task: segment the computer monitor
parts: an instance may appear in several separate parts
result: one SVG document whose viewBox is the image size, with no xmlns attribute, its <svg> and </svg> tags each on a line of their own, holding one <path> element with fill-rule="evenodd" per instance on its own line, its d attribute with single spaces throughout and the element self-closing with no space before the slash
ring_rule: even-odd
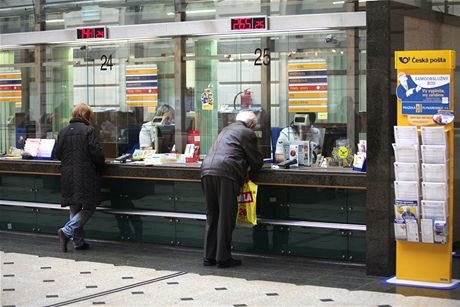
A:
<svg viewBox="0 0 460 307">
<path fill-rule="evenodd" d="M 155 142 L 155 149 L 157 153 L 170 153 L 175 143 L 175 125 L 159 125 L 155 127 L 157 130 Z"/>
</svg>

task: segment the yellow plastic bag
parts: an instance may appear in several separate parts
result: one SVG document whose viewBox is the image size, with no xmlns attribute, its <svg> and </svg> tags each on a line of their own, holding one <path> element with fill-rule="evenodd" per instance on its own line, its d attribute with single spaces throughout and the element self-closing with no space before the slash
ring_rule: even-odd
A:
<svg viewBox="0 0 460 307">
<path fill-rule="evenodd" d="M 238 202 L 237 223 L 239 224 L 252 226 L 257 225 L 256 206 L 257 193 L 258 185 L 252 182 L 253 181 L 249 181 L 243 185 L 240 195 L 238 197 Z"/>
</svg>

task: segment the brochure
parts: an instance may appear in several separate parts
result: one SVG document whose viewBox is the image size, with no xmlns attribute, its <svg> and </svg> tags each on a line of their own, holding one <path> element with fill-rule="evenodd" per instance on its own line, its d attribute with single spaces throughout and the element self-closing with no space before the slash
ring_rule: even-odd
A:
<svg viewBox="0 0 460 307">
<path fill-rule="evenodd" d="M 446 201 L 448 198 L 448 191 L 447 187 L 448 187 L 446 183 L 428 182 L 427 182 L 422 181 L 422 191 L 423 199 L 425 200 Z"/>
<path fill-rule="evenodd" d="M 447 141 L 445 130 L 444 132 L 444 127 L 440 126 L 442 127 L 421 127 L 422 144 L 427 145 L 446 145 L 447 143 L 446 139 Z"/>
<path fill-rule="evenodd" d="M 422 173 L 423 181 L 428 182 L 434 182 L 447 183 L 448 175 L 448 169 L 447 164 L 432 164 L 422 163 Z"/>
<path fill-rule="evenodd" d="M 398 240 L 407 240 L 406 225 L 406 221 L 404 220 L 399 219 L 395 219 L 394 224 L 395 239 Z"/>
<path fill-rule="evenodd" d="M 417 181 L 395 181 L 394 183 L 395 195 L 395 199 L 404 200 L 417 200 L 417 202 L 420 198 L 419 187 L 419 182 Z"/>
<path fill-rule="evenodd" d="M 396 162 L 413 163 L 418 163 L 420 159 L 419 146 L 417 145 L 401 145 L 393 143 L 393 146 L 395 154 Z"/>
<path fill-rule="evenodd" d="M 419 164 L 417 163 L 394 162 L 395 177 L 397 181 L 417 181 L 420 179 L 419 170 Z"/>
<path fill-rule="evenodd" d="M 417 220 L 413 219 L 410 219 L 406 220 L 406 225 L 407 241 L 414 242 L 419 242 L 419 237 L 418 224 Z"/>
<path fill-rule="evenodd" d="M 447 243 L 447 224 L 445 220 L 438 220 L 434 221 L 434 242 L 436 243 L 443 244 Z"/>
<path fill-rule="evenodd" d="M 421 219 L 421 232 L 422 242 L 427 243 L 434 243 L 433 230 L 433 220 L 429 219 Z"/>
<path fill-rule="evenodd" d="M 416 126 L 394 126 L 395 143 L 399 145 L 418 145 L 419 143 L 419 138 L 417 128 Z"/>
<path fill-rule="evenodd" d="M 422 200 L 421 203 L 422 218 L 424 219 L 439 220 L 447 220 L 448 212 L 448 206 L 446 201 L 436 201 Z"/>
<path fill-rule="evenodd" d="M 394 207 L 395 213 L 395 219 L 400 220 L 414 219 L 418 219 L 419 217 L 419 210 L 418 201 L 416 200 L 401 200 L 397 199 L 396 198 Z"/>
<path fill-rule="evenodd" d="M 432 164 L 446 164 L 447 160 L 447 149 L 446 145 L 422 145 L 421 148 L 422 157 L 422 161 L 423 163 Z"/>
</svg>

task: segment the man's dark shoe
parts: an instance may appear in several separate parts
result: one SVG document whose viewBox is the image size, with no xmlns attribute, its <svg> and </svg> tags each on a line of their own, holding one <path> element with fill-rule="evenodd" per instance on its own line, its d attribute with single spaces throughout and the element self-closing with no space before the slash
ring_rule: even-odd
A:
<svg viewBox="0 0 460 307">
<path fill-rule="evenodd" d="M 206 266 L 212 266 L 216 265 L 216 261 L 215 259 L 205 258 L 203 260 L 203 265 Z"/>
<path fill-rule="evenodd" d="M 90 245 L 88 243 L 84 242 L 81 246 L 75 247 L 75 250 L 86 250 L 90 248 Z"/>
<path fill-rule="evenodd" d="M 217 267 L 220 268 L 226 268 L 231 267 L 238 266 L 242 265 L 242 261 L 238 259 L 231 258 L 225 261 L 221 261 L 217 262 Z"/>
<path fill-rule="evenodd" d="M 69 238 L 67 238 L 61 229 L 58 229 L 57 233 L 59 238 L 60 246 L 61 251 L 63 252 L 67 252 L 67 244 L 69 240 Z"/>
</svg>

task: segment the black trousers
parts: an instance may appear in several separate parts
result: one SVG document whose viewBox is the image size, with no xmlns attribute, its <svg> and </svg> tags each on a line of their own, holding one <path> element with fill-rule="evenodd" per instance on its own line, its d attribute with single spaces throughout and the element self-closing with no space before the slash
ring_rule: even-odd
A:
<svg viewBox="0 0 460 307">
<path fill-rule="evenodd" d="M 204 176 L 202 179 L 202 186 L 205 196 L 207 213 L 206 214 L 207 218 L 205 230 L 204 257 L 210 259 L 214 259 L 219 262 L 227 260 L 231 258 L 231 248 L 232 234 L 235 227 L 237 211 L 237 196 L 239 195 L 241 188 L 238 183 L 228 178 L 217 176 Z"/>
</svg>

